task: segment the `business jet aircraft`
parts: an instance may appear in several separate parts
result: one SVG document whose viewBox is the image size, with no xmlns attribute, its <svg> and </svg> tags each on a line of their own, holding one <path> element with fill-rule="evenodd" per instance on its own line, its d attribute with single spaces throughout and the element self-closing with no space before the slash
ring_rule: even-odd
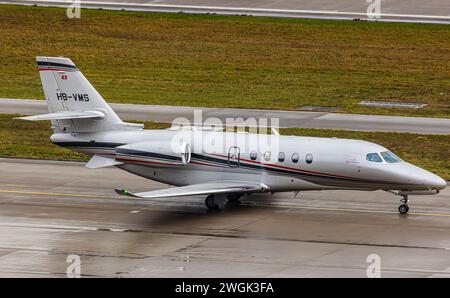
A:
<svg viewBox="0 0 450 298">
<path fill-rule="evenodd" d="M 241 196 L 253 193 L 297 192 L 301 191 L 341 189 L 354 190 L 386 190 L 402 197 L 398 211 L 403 214 L 408 212 L 408 195 L 436 194 L 446 187 L 446 182 L 441 178 L 425 170 L 403 161 L 387 149 L 377 144 L 359 140 L 251 134 L 191 128 L 185 129 L 144 130 L 142 125 L 123 122 L 108 105 L 70 59 L 58 57 L 37 57 L 37 62 L 49 112 L 46 114 L 19 118 L 27 120 L 51 120 L 54 133 L 50 138 L 54 144 L 93 156 L 86 165 L 89 169 L 113 166 L 146 178 L 177 186 L 172 188 L 136 193 L 121 189 L 115 189 L 119 194 L 140 198 L 152 198 L 206 195 L 205 205 L 210 209 L 217 209 L 227 201 L 237 201 Z M 197 146 L 193 139 L 203 137 L 214 139 L 226 139 L 227 147 L 211 152 L 206 152 Z M 277 150 L 260 151 L 251 149 L 241 150 L 248 145 L 251 137 L 258 139 L 265 137 L 278 142 Z M 173 142 L 176 137 L 180 142 Z"/>
</svg>

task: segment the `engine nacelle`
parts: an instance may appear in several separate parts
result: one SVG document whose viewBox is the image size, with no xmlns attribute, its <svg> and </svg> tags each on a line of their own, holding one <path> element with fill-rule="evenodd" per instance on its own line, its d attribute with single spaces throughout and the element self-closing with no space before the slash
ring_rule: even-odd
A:
<svg viewBox="0 0 450 298">
<path fill-rule="evenodd" d="M 133 143 L 117 147 L 115 150 L 115 159 L 121 162 L 152 166 L 153 167 L 170 167 L 185 166 L 190 162 L 191 156 L 191 150 L 189 144 L 185 143 L 182 143 L 175 145 L 170 141 L 165 142 L 161 141 L 148 141 L 144 142 Z"/>
</svg>

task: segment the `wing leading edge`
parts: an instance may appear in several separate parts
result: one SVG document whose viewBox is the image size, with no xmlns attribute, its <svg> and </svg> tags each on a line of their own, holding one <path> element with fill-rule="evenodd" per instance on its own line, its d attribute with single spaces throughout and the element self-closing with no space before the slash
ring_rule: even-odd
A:
<svg viewBox="0 0 450 298">
<path fill-rule="evenodd" d="M 220 182 L 215 182 L 196 184 L 185 186 L 164 189 L 137 193 L 132 193 L 124 189 L 114 189 L 118 194 L 123 195 L 140 198 L 155 198 L 172 197 L 196 195 L 223 194 L 221 193 L 240 193 L 263 192 L 267 191 L 269 189 L 264 184 L 252 182 L 229 182 L 224 181 Z"/>
</svg>

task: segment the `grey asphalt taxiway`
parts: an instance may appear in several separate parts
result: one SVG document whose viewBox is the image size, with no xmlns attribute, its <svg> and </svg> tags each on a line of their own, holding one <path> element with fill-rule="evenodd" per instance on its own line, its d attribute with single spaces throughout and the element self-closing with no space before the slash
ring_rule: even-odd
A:
<svg viewBox="0 0 450 298">
<path fill-rule="evenodd" d="M 253 118 L 257 119 L 266 118 L 270 126 L 272 118 L 279 118 L 279 127 L 295 127 L 308 128 L 365 131 L 405 132 L 423 134 L 450 134 L 450 118 L 432 118 L 408 117 L 330 113 L 326 112 L 315 112 L 245 109 L 213 108 L 201 108 L 178 106 L 145 105 L 125 104 L 110 104 L 122 119 L 143 121 L 148 120 L 169 123 L 178 118 L 188 119 L 191 123 L 198 122 L 202 123 L 209 118 L 218 118 L 225 124 L 228 117 L 246 119 Z M 0 114 L 22 114 L 31 115 L 48 113 L 47 107 L 44 100 L 6 99 L 0 98 Z M 202 115 L 202 120 L 194 118 L 194 110 L 201 111 Z"/>
<path fill-rule="evenodd" d="M 223 211 L 207 212 L 201 196 L 148 200 L 139 200 L 120 197 L 113 192 L 114 187 L 127 187 L 133 190 L 150 190 L 168 186 L 137 177 L 114 168 L 91 170 L 84 168 L 82 163 L 9 159 L 0 159 L 0 277 L 66 277 L 67 257 L 72 254 L 79 255 L 81 262 L 81 275 L 88 277 L 366 277 L 368 256 L 375 254 L 381 258 L 381 277 L 450 277 L 450 188 L 445 189 L 438 196 L 419 196 L 411 198 L 409 215 L 397 214 L 398 198 L 385 192 L 332 191 L 324 192 L 304 192 L 292 200 L 291 194 L 255 195 L 247 198 L 239 205 L 227 205 Z"/>
<path fill-rule="evenodd" d="M 450 3 L 445 0 L 429 0 L 425 2 L 417 0 L 399 0 L 379 1 L 379 11 L 374 9 L 376 1 L 356 0 L 322 0 L 318 1 L 298 0 L 232 0 L 228 1 L 218 0 L 88 0 L 80 1 L 81 7 L 85 8 L 155 12 L 188 13 L 229 15 L 263 16 L 274 17 L 331 19 L 338 20 L 342 19 L 351 20 L 362 20 L 396 22 L 408 22 L 431 23 L 450 24 Z M 65 7 L 74 1 L 66 0 L 5 0 L 0 3 L 12 3 L 26 5 L 32 5 Z M 368 15 L 368 11 L 377 15 Z"/>
</svg>

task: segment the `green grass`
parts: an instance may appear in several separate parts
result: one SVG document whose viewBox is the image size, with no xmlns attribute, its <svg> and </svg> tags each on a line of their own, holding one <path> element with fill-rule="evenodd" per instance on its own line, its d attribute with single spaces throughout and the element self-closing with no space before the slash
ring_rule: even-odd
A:
<svg viewBox="0 0 450 298">
<path fill-rule="evenodd" d="M 450 179 L 450 135 L 422 135 L 402 133 L 360 132 L 294 128 L 292 129 L 281 129 L 280 133 L 285 134 L 306 136 L 333 137 L 362 139 L 380 144 L 387 147 L 405 160 L 419 166 L 429 170 L 447 179 Z M 33 158 L 63 160 L 73 160 L 84 161 L 89 160 L 87 156 L 53 145 L 49 140 L 51 133 L 49 122 L 31 122 L 11 119 L 16 116 L 0 115 L 0 156 L 7 157 Z M 147 129 L 159 129 L 168 127 L 167 123 L 144 122 Z"/>
<path fill-rule="evenodd" d="M 52 133 L 50 129 L 50 122 L 44 121 L 32 122 L 12 119 L 20 115 L 0 115 L 0 156 L 5 157 L 32 158 L 59 160 L 85 160 L 89 159 L 86 155 L 80 154 L 67 149 L 62 148 L 52 144 L 49 139 Z"/>
<path fill-rule="evenodd" d="M 276 109 L 295 109 L 303 105 L 339 106 L 341 112 L 446 117 L 450 116 L 450 25 L 403 24 L 368 22 L 218 16 L 107 11 L 82 9 L 81 19 L 67 19 L 64 9 L 13 6 L 0 6 L 0 97 L 43 98 L 35 61 L 35 55 L 64 56 L 71 57 L 107 101 L 155 104 Z M 429 107 L 418 110 L 410 110 L 360 107 L 356 104 L 362 100 L 417 102 L 428 103 Z"/>
</svg>

